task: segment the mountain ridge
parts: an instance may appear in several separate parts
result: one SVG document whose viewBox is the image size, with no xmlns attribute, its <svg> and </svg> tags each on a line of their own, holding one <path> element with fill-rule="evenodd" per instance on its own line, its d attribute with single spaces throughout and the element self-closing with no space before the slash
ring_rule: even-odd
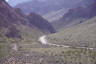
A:
<svg viewBox="0 0 96 64">
<path fill-rule="evenodd" d="M 96 6 L 96 2 L 94 2 L 94 3 L 86 7 L 79 7 L 71 9 L 70 8 L 68 12 L 64 14 L 62 18 L 51 23 L 57 28 L 55 29 L 63 29 L 65 27 L 70 27 L 75 25 L 78 24 L 82 23 L 82 22 L 91 18 L 95 16 L 96 16 L 96 11 L 95 13 L 96 9 L 95 10 Z"/>
<path fill-rule="evenodd" d="M 52 25 L 46 20 L 39 15 L 37 13 L 35 16 L 35 13 L 32 13 L 32 21 L 28 18 L 31 16 L 25 15 L 22 11 L 22 10 L 11 7 L 8 3 L 5 2 L 5 0 L 0 0 L 0 58 L 5 57 L 9 55 L 13 54 L 17 51 L 14 51 L 12 47 L 14 47 L 13 44 L 19 45 L 18 46 L 19 51 L 21 47 L 22 49 L 22 45 L 24 44 L 28 44 L 31 43 L 33 47 L 34 45 L 36 46 L 40 46 L 37 42 L 37 40 L 40 36 L 45 34 L 54 33 L 56 32 Z M 39 28 L 42 27 L 42 25 L 35 25 L 34 23 L 30 23 L 35 21 L 34 20 L 38 22 L 37 23 L 41 24 L 44 23 L 43 26 L 44 28 Z"/>
<path fill-rule="evenodd" d="M 58 0 L 60 1 L 54 0 L 47 0 L 43 2 L 37 0 L 33 0 L 31 1 L 19 4 L 14 7 L 19 8 L 21 8 L 22 9 L 24 13 L 30 13 L 30 11 L 37 13 L 42 15 L 48 13 L 52 11 L 56 11 L 62 9 L 63 8 L 67 8 L 65 9 L 70 8 L 74 8 L 80 6 L 85 6 L 90 4 L 88 3 L 93 3 L 93 1 L 87 0 L 83 1 L 83 0 L 74 1 L 74 0 L 69 1 L 71 0 Z M 71 2 L 73 3 L 70 3 Z M 46 10 L 46 11 L 45 12 L 45 10 Z"/>
</svg>

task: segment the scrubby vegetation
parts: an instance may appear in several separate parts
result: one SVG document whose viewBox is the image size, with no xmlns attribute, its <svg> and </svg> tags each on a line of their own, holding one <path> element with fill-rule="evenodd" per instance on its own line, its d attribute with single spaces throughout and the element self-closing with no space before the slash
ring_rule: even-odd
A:
<svg viewBox="0 0 96 64">
<path fill-rule="evenodd" d="M 50 43 L 60 44 L 67 45 L 75 47 L 77 46 L 86 47 L 91 47 L 96 48 L 96 17 L 93 18 L 85 22 L 78 25 L 77 25 L 67 28 L 64 30 L 62 32 L 51 35 L 47 36 L 49 37 L 47 38 Z"/>
<path fill-rule="evenodd" d="M 96 51 L 92 50 L 84 49 L 76 49 L 68 48 L 68 49 L 61 47 L 57 48 L 59 47 L 52 47 L 54 48 L 50 47 L 52 48 L 31 48 L 31 51 L 29 52 L 24 53 L 21 55 L 11 57 L 9 57 L 14 59 L 9 61 L 10 62 L 6 61 L 6 62 L 10 64 L 11 63 L 12 64 L 16 63 L 17 64 L 21 63 L 22 64 L 26 64 L 27 63 L 32 64 L 30 63 L 37 64 L 96 64 Z"/>
</svg>

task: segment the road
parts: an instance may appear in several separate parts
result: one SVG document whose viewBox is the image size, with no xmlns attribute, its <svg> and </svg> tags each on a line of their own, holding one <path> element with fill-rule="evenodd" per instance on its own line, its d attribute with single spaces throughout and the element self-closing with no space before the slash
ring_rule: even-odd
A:
<svg viewBox="0 0 96 64">
<path fill-rule="evenodd" d="M 13 45 L 12 43 L 12 48 L 14 51 L 18 51 L 18 47 L 16 43 L 14 43 Z"/>
<path fill-rule="evenodd" d="M 42 45 L 48 45 L 53 46 L 62 47 L 69 48 L 73 46 L 71 46 L 61 45 L 49 43 L 46 38 L 46 35 L 44 35 L 40 37 L 39 40 Z M 88 49 L 93 50 L 94 48 L 82 47 L 75 47 L 75 48 Z"/>
</svg>

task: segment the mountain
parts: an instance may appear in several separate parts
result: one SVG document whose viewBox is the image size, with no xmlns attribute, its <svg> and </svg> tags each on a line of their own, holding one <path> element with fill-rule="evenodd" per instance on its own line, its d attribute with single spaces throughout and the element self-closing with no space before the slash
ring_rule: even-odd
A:
<svg viewBox="0 0 96 64">
<path fill-rule="evenodd" d="M 94 3 L 86 7 L 79 7 L 71 9 L 70 8 L 68 12 L 64 14 L 62 18 L 53 22 L 53 24 L 56 28 L 57 29 L 64 29 L 64 27 L 68 27 L 78 24 L 82 23 L 82 22 L 95 16 L 96 16 L 96 11 L 95 13 L 96 9 L 95 10 L 96 6 L 96 2 L 94 2 Z"/>
<path fill-rule="evenodd" d="M 2 0 L 2 1 L 0 1 L 0 27 L 2 29 L 2 27 L 7 28 L 10 30 L 7 35 L 10 34 L 11 32 L 13 32 L 11 36 L 15 37 L 15 36 L 17 36 L 16 34 L 17 34 L 18 30 L 16 29 L 15 24 L 17 25 L 17 24 L 23 24 L 27 20 L 23 19 L 23 17 L 21 17 L 19 14 L 16 13 L 13 8 L 10 7 L 5 1 Z M 13 30 L 11 31 L 11 29 Z M 13 31 L 14 31 L 14 32 Z M 10 32 L 10 33 L 9 32 Z M 13 34 L 14 33 L 14 34 Z"/>
<path fill-rule="evenodd" d="M 56 31 L 49 22 L 39 15 L 35 13 L 30 13 L 27 17 L 30 23 L 31 24 L 37 27 L 42 30 L 42 31 L 51 33 L 55 33 Z"/>
<path fill-rule="evenodd" d="M 65 9 L 78 7 L 79 6 L 84 6 L 89 5 L 89 1 L 91 3 L 94 1 L 86 0 L 43 0 L 45 1 L 37 0 L 32 0 L 32 1 L 21 3 L 15 6 L 17 8 L 21 8 L 25 14 L 26 13 L 34 12 L 42 15 L 43 14 L 49 13 L 50 12 L 59 10 L 65 8 Z M 71 2 L 71 3 L 70 4 L 70 2 Z"/>
<path fill-rule="evenodd" d="M 26 15 L 18 8 L 13 8 L 8 5 L 4 0 L 0 0 L 0 64 L 96 64 L 96 50 L 90 49 L 73 48 L 71 48 L 75 46 L 71 44 L 74 43 L 79 43 L 79 41 L 81 45 L 77 44 L 79 45 L 75 44 L 75 45 L 80 46 L 92 47 L 96 48 L 95 44 L 93 43 L 96 43 L 96 37 L 95 39 L 96 31 L 96 18 L 92 18 L 91 20 L 84 22 L 86 23 L 81 23 L 81 24 L 75 27 L 75 26 L 68 29 L 67 27 L 64 32 L 62 31 L 61 33 L 57 33 L 49 35 L 48 37 L 52 36 L 52 37 L 48 39 L 54 40 L 53 42 L 51 41 L 48 43 L 54 43 L 55 40 L 55 43 L 60 44 L 61 41 L 65 41 L 68 45 L 73 46 L 68 48 L 54 45 L 51 45 L 53 46 L 41 44 L 38 40 L 38 39 L 42 38 L 42 35 L 48 35 L 50 33 L 54 33 L 55 31 L 55 30 L 50 23 L 39 15 L 35 13 L 30 13 Z M 70 39 L 67 37 L 69 37 L 74 39 L 70 40 L 67 39 Z M 86 42 L 92 42 L 87 44 L 86 43 Z M 56 38 L 57 36 L 58 38 L 57 40 Z M 62 44 L 66 44 L 64 43 L 62 42 Z M 59 40 L 59 38 L 60 38 L 62 39 Z M 68 41 L 67 43 L 66 39 Z M 46 38 L 45 40 L 47 41 Z M 71 43 L 69 42 L 70 41 L 71 41 Z M 82 44 L 83 41 L 83 46 Z M 76 41 L 75 39 L 76 37 Z M 69 34 L 66 34 L 67 33 Z M 72 34 L 72 37 L 71 36 Z M 54 39 L 51 39 L 52 38 Z"/>
<path fill-rule="evenodd" d="M 47 37 L 48 41 L 49 42 L 54 44 L 65 45 L 75 47 L 85 47 L 96 48 L 96 17 L 94 17 L 88 20 L 83 22 L 83 23 L 73 26 L 72 26 L 68 28 L 66 28 L 62 31 L 58 33 L 50 35 Z"/>
<path fill-rule="evenodd" d="M 11 27 L 13 28 L 14 27 L 15 28 L 15 25 L 21 25 L 22 24 L 22 25 L 25 25 L 28 26 L 30 23 L 29 21 L 30 19 L 29 19 L 29 16 L 23 14 L 22 11 L 20 11 L 19 9 L 14 9 L 11 7 L 5 1 L 2 1 L 0 2 L 0 19 L 1 21 L 0 21 L 0 27 L 10 28 L 11 29 Z M 40 23 L 42 27 L 42 23 L 44 23 L 44 21 L 45 21 L 44 27 L 45 29 L 43 29 L 41 28 L 41 30 L 44 30 L 44 31 L 47 30 L 48 31 L 49 30 L 49 32 L 51 32 L 52 33 L 52 31 L 54 31 L 55 32 L 55 30 L 53 28 L 50 23 L 49 24 L 47 20 L 45 21 L 45 19 L 42 18 L 40 15 L 33 13 L 32 16 L 37 19 L 33 19 L 33 21 L 30 22 L 34 22 L 34 20 L 39 22 L 38 23 Z M 40 26 L 38 27 L 39 26 L 31 23 L 31 25 L 36 27 L 39 28 Z M 49 25 L 50 29 L 52 28 L 53 30 L 51 31 L 51 30 L 50 31 L 48 27 L 46 27 L 46 25 Z M 38 20 L 35 20 L 38 19 Z M 38 21 L 39 20 L 39 21 Z M 47 29 L 46 29 L 47 28 Z"/>
<path fill-rule="evenodd" d="M 96 44 L 95 40 L 96 36 L 96 27 L 95 29 L 96 25 L 96 2 L 94 1 L 95 2 L 90 5 L 85 7 L 79 7 L 71 9 L 69 9 L 69 11 L 65 14 L 64 15 L 60 20 L 56 21 L 53 22 L 53 24 L 56 28 L 57 29 L 61 32 L 53 34 L 52 34 L 47 37 L 49 43 L 51 43 L 61 45 L 65 45 L 75 47 L 85 47 L 96 48 Z"/>
<path fill-rule="evenodd" d="M 64 14 L 67 13 L 68 9 L 62 8 L 64 9 L 62 9 L 55 11 L 50 12 L 42 16 L 50 22 L 52 22 L 58 20 L 63 17 Z"/>
<path fill-rule="evenodd" d="M 32 43 L 37 45 L 37 44 L 36 42 L 39 37 L 45 34 L 54 33 L 56 32 L 52 25 L 46 20 L 39 15 L 34 13 L 32 13 L 28 15 L 23 14 L 23 12 L 18 8 L 14 9 L 16 8 L 13 8 L 6 3 L 5 0 L 0 0 L 0 58 L 3 56 L 5 56 L 10 53 L 12 52 L 11 45 L 15 43 L 16 44 L 22 43 L 22 45 L 25 43 L 29 43 L 29 41 Z M 36 22 L 38 23 L 35 23 Z"/>
</svg>

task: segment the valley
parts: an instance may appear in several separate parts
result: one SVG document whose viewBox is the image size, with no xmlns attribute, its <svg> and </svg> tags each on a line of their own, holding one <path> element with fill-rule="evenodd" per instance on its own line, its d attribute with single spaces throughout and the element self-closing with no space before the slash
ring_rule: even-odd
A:
<svg viewBox="0 0 96 64">
<path fill-rule="evenodd" d="M 13 6 L 10 0 L 6 2 L 5 0 L 0 0 L 0 64 L 96 64 L 96 11 L 96 0 L 91 0 L 93 1 L 87 0 L 80 0 L 76 1 L 72 0 L 73 1 L 67 0 L 46 0 L 42 1 L 38 0 L 33 0 L 25 1 L 25 0 L 21 3 L 12 3 L 14 4 L 18 4 L 15 6 Z M 16 2 L 22 2 L 20 1 L 13 1 Z"/>
</svg>

